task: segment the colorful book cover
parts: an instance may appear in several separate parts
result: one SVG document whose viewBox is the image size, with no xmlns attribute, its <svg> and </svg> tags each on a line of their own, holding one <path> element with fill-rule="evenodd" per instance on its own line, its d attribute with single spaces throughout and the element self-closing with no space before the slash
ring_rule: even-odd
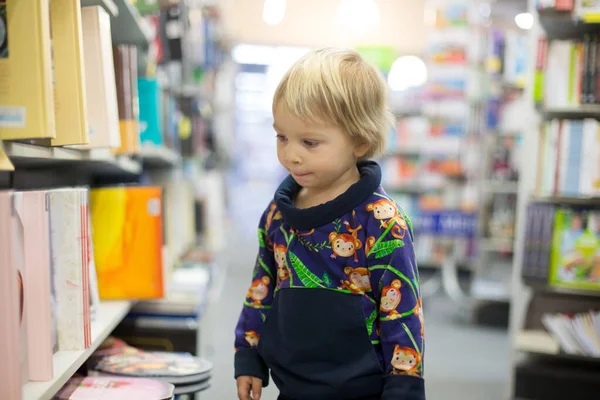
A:
<svg viewBox="0 0 600 400">
<path fill-rule="evenodd" d="M 12 191 L 0 191 L 0 241 L 0 354 L 2 354 L 2 363 L 0 363 L 0 398 L 4 400 L 21 400 L 21 390 L 22 386 L 20 365 L 19 326 L 21 318 L 20 309 L 20 303 L 22 304 L 23 292 L 15 262 L 13 239 L 13 224 L 8 222 L 13 219 Z"/>
<path fill-rule="evenodd" d="M 102 7 L 98 6 L 82 8 L 82 27 L 85 68 L 86 100 L 88 108 L 89 136 L 90 142 L 88 147 L 105 148 L 119 148 L 121 144 L 115 75 L 112 45 L 110 16 Z"/>
<path fill-rule="evenodd" d="M 115 400 L 171 400 L 174 394 L 174 386 L 171 384 L 152 379 L 117 377 L 79 377 L 70 379 L 62 390 L 56 395 L 56 400 L 102 400 L 106 399 Z"/>
<path fill-rule="evenodd" d="M 102 374 L 149 378 L 153 378 L 176 384 L 194 383 L 203 381 L 209 378 L 213 367 L 212 363 L 199 357 L 195 357 L 188 353 L 152 352 L 141 351 L 136 353 L 129 353 L 107 356 L 99 359 L 93 368 L 95 374 Z"/>
<path fill-rule="evenodd" d="M 140 124 L 140 140 L 142 146 L 148 145 L 153 146 L 163 146 L 162 128 L 160 98 L 160 93 L 157 80 L 152 78 L 138 78 L 138 85 L 140 104 L 140 112 L 139 116 Z"/>
<path fill-rule="evenodd" d="M 117 100 L 120 125 L 121 147 L 115 152 L 119 153 L 130 154 L 138 151 L 139 143 L 139 108 L 137 88 L 137 54 L 135 46 L 123 45 L 117 45 L 113 47 L 113 54 L 115 77 L 117 93 Z"/>
<path fill-rule="evenodd" d="M 0 0 L 0 24 L 4 29 L 4 35 L 0 35 L 0 76 L 2 77 L 0 87 L 0 139 L 11 139 L 54 138 L 56 134 L 53 95 L 52 58 L 51 53 L 49 0 Z"/>
<path fill-rule="evenodd" d="M 600 289 L 600 213 L 577 209 L 559 208 L 556 212 L 552 244 L 551 275 L 550 283 L 559 286 L 564 286 L 585 289 Z"/>
<path fill-rule="evenodd" d="M 81 7 L 79 0 L 63 0 L 61 1 L 51 1 L 50 11 L 51 19 L 52 46 L 54 69 L 54 104 L 56 124 L 56 138 L 52 140 L 52 145 L 58 146 L 69 145 L 80 145 L 89 143 L 84 63 L 82 32 Z"/>
<path fill-rule="evenodd" d="M 50 267 L 49 217 L 47 203 L 47 191 L 15 192 L 15 204 L 18 204 L 18 215 L 21 220 L 23 228 L 24 270 L 26 316 L 28 333 L 27 342 L 27 348 L 29 371 L 29 381 L 47 381 L 53 379 L 53 358 Z"/>
<path fill-rule="evenodd" d="M 89 347 L 91 343 L 90 316 L 89 270 L 87 253 L 88 233 L 88 216 L 87 189 L 75 188 L 71 189 L 58 189 L 49 191 L 51 259 L 56 300 L 56 319 L 59 350 L 83 350 Z"/>
<path fill-rule="evenodd" d="M 111 187 L 91 190 L 91 211 L 94 236 L 93 241 L 100 297 L 104 300 L 115 299 L 151 299 L 162 298 L 165 291 L 162 252 L 163 240 L 162 189 L 158 187 Z"/>
</svg>

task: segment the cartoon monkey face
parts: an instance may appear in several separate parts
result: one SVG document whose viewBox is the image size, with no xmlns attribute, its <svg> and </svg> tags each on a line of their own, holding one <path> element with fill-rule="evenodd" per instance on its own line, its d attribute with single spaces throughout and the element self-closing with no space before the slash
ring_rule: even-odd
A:
<svg viewBox="0 0 600 400">
<path fill-rule="evenodd" d="M 381 310 L 385 312 L 390 312 L 395 310 L 400 303 L 401 299 L 401 295 L 400 291 L 401 283 L 399 280 L 394 280 L 391 285 L 383 288 L 382 293 L 380 304 Z"/>
<path fill-rule="evenodd" d="M 245 338 L 248 343 L 251 347 L 254 347 L 258 346 L 260 335 L 258 334 L 254 331 L 247 331 L 249 332 L 245 332 Z"/>
<path fill-rule="evenodd" d="M 357 268 L 347 267 L 343 270 L 348 276 L 351 282 L 363 291 L 371 291 L 370 275 L 370 271 L 366 268 Z"/>
<path fill-rule="evenodd" d="M 414 370 L 417 366 L 419 362 L 419 354 L 414 349 L 407 347 L 401 347 L 396 345 L 392 359 L 391 363 L 393 367 L 399 370 L 404 371 L 410 371 Z"/>
<path fill-rule="evenodd" d="M 279 268 L 284 268 L 286 265 L 286 259 L 287 247 L 284 245 L 276 245 L 274 249 L 274 257 L 277 264 Z"/>
<path fill-rule="evenodd" d="M 250 289 L 249 297 L 253 298 L 256 301 L 261 301 L 268 296 L 268 286 L 270 282 L 270 277 L 265 276 L 260 279 L 254 281 Z"/>
<path fill-rule="evenodd" d="M 373 203 L 368 204 L 366 207 L 366 211 L 373 211 L 375 218 L 379 220 L 386 219 L 391 219 L 396 215 L 397 211 L 395 205 L 391 202 L 385 199 L 381 199 Z"/>
<path fill-rule="evenodd" d="M 341 257 L 350 257 L 354 255 L 356 250 L 360 248 L 362 244 L 359 239 L 355 239 L 352 235 L 344 234 L 330 233 L 330 240 L 332 243 L 332 249 L 335 254 Z"/>
</svg>

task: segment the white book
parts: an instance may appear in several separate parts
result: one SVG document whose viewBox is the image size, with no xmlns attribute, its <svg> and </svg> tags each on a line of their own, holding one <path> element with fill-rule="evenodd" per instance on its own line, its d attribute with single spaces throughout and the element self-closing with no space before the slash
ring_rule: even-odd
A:
<svg viewBox="0 0 600 400">
<path fill-rule="evenodd" d="M 81 146 L 85 148 L 119 148 L 121 144 L 115 75 L 113 59 L 110 16 L 102 7 L 98 6 L 82 7 L 82 24 L 86 93 L 86 98 L 89 126 L 89 145 Z"/>
<path fill-rule="evenodd" d="M 91 343 L 88 249 L 88 226 L 87 189 L 74 188 L 72 189 L 59 189 L 49 191 L 50 229 L 50 237 L 56 299 L 56 319 L 59 350 L 85 350 Z"/>
<path fill-rule="evenodd" d="M 563 107 L 569 105 L 569 84 L 571 52 L 571 42 L 561 40 L 551 41 L 548 47 L 547 64 L 545 81 L 545 91 L 546 95 L 545 104 L 548 107 Z"/>
</svg>

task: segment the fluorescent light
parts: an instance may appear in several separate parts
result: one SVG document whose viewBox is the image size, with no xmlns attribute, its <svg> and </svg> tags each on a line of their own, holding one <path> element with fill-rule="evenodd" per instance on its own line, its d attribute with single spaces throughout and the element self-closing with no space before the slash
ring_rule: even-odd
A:
<svg viewBox="0 0 600 400">
<path fill-rule="evenodd" d="M 515 22 L 518 27 L 525 30 L 528 30 L 532 28 L 534 22 L 534 18 L 532 14 L 530 13 L 521 13 L 515 16 Z"/>
<path fill-rule="evenodd" d="M 286 0 L 265 0 L 263 10 L 263 18 L 264 22 L 270 25 L 277 25 L 281 23 L 284 18 L 285 14 L 286 6 Z"/>
<path fill-rule="evenodd" d="M 419 87 L 426 83 L 427 79 L 427 66 L 421 58 L 413 55 L 409 55 L 407 56 L 402 56 L 396 59 L 393 64 L 388 75 L 388 83 L 392 91 L 402 91 L 414 87 Z"/>
</svg>

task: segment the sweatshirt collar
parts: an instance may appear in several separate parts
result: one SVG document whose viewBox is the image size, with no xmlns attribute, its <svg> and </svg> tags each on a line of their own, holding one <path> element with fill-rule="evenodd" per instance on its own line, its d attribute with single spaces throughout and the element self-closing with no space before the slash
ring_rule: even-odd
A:
<svg viewBox="0 0 600 400">
<path fill-rule="evenodd" d="M 327 224 L 353 210 L 358 206 L 369 198 L 377 189 L 381 182 L 381 170 L 378 164 L 373 161 L 363 161 L 358 163 L 358 167 L 360 174 L 360 180 L 348 188 L 346 192 L 332 200 L 314 207 L 303 209 L 299 209 L 294 206 L 294 200 L 301 188 L 290 174 L 280 185 L 275 194 L 275 201 L 278 208 L 281 212 L 285 223 L 296 229 L 305 230 L 315 228 Z"/>
</svg>

